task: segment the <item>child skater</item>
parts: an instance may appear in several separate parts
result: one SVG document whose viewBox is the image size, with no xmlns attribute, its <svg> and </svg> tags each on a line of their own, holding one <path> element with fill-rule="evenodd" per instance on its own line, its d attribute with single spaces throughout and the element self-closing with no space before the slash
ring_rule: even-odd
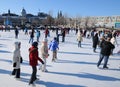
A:
<svg viewBox="0 0 120 87">
<path fill-rule="evenodd" d="M 57 39 L 55 36 L 54 39 L 50 42 L 49 46 L 49 50 L 53 51 L 52 52 L 52 62 L 55 62 L 57 59 L 57 49 L 59 49 Z"/>
<path fill-rule="evenodd" d="M 21 42 L 17 42 L 13 43 L 15 44 L 15 49 L 13 53 L 13 68 L 12 75 L 15 75 L 15 78 L 19 79 L 20 77 L 20 63 L 22 63 L 22 59 L 20 50 L 21 44 Z"/>
<path fill-rule="evenodd" d="M 48 53 L 48 44 L 47 43 L 48 41 L 46 37 L 42 42 L 41 49 L 41 56 L 44 61 L 44 65 L 42 65 L 42 72 L 47 72 L 46 65 L 46 57 L 47 59 L 49 54 Z"/>
</svg>

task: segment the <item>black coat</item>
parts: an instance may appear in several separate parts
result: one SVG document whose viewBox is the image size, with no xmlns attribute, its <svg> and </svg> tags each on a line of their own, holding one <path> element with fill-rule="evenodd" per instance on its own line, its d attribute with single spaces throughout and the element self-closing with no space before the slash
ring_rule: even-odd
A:
<svg viewBox="0 0 120 87">
<path fill-rule="evenodd" d="M 94 36 L 93 39 L 93 48 L 96 48 L 98 43 L 99 43 L 99 41 L 98 36 Z"/>
<path fill-rule="evenodd" d="M 115 47 L 111 42 L 105 41 L 102 43 L 101 50 L 101 54 L 105 55 L 106 56 L 110 56 L 111 52 L 111 50 L 115 48 Z"/>
</svg>

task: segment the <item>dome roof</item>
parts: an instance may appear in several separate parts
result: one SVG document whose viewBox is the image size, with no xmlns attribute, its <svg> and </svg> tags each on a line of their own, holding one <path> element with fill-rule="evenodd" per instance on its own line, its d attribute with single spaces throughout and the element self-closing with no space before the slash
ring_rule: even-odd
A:
<svg viewBox="0 0 120 87">
<path fill-rule="evenodd" d="M 21 12 L 23 12 L 21 13 L 25 12 L 27 11 L 23 8 Z"/>
<path fill-rule="evenodd" d="M 26 16 L 26 10 L 23 8 L 21 12 L 22 17 L 23 16 Z"/>
</svg>

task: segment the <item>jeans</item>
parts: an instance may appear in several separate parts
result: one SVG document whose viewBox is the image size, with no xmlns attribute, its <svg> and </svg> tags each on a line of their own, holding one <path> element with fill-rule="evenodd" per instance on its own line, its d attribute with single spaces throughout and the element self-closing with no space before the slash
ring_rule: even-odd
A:
<svg viewBox="0 0 120 87">
<path fill-rule="evenodd" d="M 103 67 L 107 67 L 107 63 L 108 63 L 109 56 L 108 56 L 101 54 L 100 53 L 100 57 L 98 63 L 97 64 L 98 68 L 101 63 L 104 58 L 104 63 Z"/>
<path fill-rule="evenodd" d="M 78 41 L 78 47 L 81 47 L 81 41 Z"/>
<path fill-rule="evenodd" d="M 29 43 L 33 43 L 33 38 L 30 38 Z"/>
</svg>

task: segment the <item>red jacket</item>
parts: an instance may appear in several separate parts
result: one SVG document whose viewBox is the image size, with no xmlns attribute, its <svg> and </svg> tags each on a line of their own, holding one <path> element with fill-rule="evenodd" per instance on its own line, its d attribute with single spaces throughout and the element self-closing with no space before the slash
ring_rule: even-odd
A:
<svg viewBox="0 0 120 87">
<path fill-rule="evenodd" d="M 35 48 L 33 45 L 30 49 L 29 47 L 29 64 L 32 66 L 37 66 L 38 64 L 38 59 L 43 65 L 44 63 L 40 57 L 39 59 L 38 52 L 38 48 Z"/>
</svg>

